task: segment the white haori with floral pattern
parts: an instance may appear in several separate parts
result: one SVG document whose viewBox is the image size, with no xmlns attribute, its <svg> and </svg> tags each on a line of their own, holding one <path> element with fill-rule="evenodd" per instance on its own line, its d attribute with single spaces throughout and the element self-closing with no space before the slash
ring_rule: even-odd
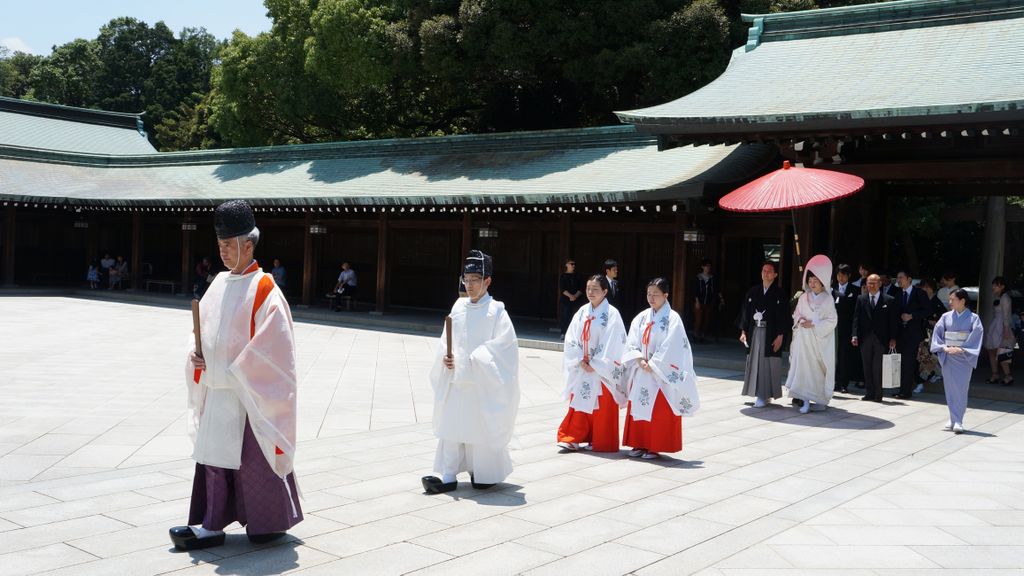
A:
<svg viewBox="0 0 1024 576">
<path fill-rule="evenodd" d="M 566 385 L 563 398 L 570 399 L 570 407 L 575 410 L 590 414 L 597 408 L 603 382 L 611 392 L 617 404 L 622 405 L 626 400 L 626 392 L 623 379 L 624 371 L 621 361 L 626 345 L 626 330 L 620 314 L 605 298 L 595 310 L 590 303 L 581 307 L 574 316 L 567 331 L 564 346 L 564 370 Z M 579 365 L 586 355 L 593 372 L 587 372 Z M 586 336 L 586 349 L 584 342 Z"/>
<path fill-rule="evenodd" d="M 658 312 L 648 309 L 637 315 L 631 324 L 627 338 L 626 352 L 622 360 L 627 369 L 625 381 L 629 383 L 628 398 L 631 403 L 631 417 L 638 421 L 650 421 L 657 394 L 661 390 L 674 413 L 681 416 L 692 416 L 700 407 L 696 376 L 693 367 L 692 350 L 679 315 L 666 302 Z M 647 372 L 640 368 L 638 360 L 646 358 L 652 372 Z"/>
</svg>

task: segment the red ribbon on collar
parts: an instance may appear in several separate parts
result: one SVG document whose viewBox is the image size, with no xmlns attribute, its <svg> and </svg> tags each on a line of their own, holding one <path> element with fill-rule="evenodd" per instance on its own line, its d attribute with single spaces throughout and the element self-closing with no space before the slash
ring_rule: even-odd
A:
<svg viewBox="0 0 1024 576">
<path fill-rule="evenodd" d="M 650 321 L 644 330 L 642 337 L 642 343 L 644 347 L 645 355 L 645 359 L 648 359 L 648 350 L 647 350 L 650 340 L 650 336 L 651 332 L 654 322 Z"/>
<path fill-rule="evenodd" d="M 591 329 L 591 322 L 594 316 L 588 316 L 584 323 L 582 337 L 584 352 L 583 362 L 589 363 L 589 345 Z"/>
</svg>

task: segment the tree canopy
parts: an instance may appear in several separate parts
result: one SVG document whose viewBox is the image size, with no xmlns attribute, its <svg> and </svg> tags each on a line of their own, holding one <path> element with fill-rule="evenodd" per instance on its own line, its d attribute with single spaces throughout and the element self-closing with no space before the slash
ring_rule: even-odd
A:
<svg viewBox="0 0 1024 576">
<path fill-rule="evenodd" d="M 814 0 L 442 0 L 264 0 L 273 27 L 253 37 L 237 31 L 221 42 L 201 28 L 186 28 L 176 35 L 162 22 L 151 25 L 131 17 L 116 18 L 101 27 L 95 39 L 78 39 L 57 47 L 46 58 L 0 49 L 0 95 L 116 111 L 143 112 L 149 135 L 159 149 L 170 150 L 463 133 L 579 127 L 615 123 L 613 111 L 648 106 L 680 97 L 715 79 L 726 66 L 732 49 L 745 41 L 746 26 L 738 20 L 741 12 L 776 12 L 817 7 Z M 854 3 L 859 0 L 821 0 L 822 6 Z"/>
</svg>

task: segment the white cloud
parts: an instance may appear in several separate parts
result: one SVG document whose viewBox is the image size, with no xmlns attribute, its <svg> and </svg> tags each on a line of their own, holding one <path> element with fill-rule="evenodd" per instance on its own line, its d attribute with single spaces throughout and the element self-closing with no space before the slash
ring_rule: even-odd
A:
<svg viewBox="0 0 1024 576">
<path fill-rule="evenodd" d="M 0 39 L 0 46 L 4 46 L 12 52 L 17 52 L 34 53 L 34 51 L 23 39 L 16 37 L 5 37 Z"/>
</svg>

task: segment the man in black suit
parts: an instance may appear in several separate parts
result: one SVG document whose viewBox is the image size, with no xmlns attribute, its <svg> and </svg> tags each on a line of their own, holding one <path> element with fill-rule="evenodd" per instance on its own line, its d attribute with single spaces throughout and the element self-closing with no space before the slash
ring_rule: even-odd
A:
<svg viewBox="0 0 1024 576">
<path fill-rule="evenodd" d="M 881 378 L 882 366 L 882 356 L 886 350 L 895 348 L 898 329 L 898 311 L 894 298 L 880 292 L 880 277 L 876 274 L 870 274 L 866 280 L 866 292 L 862 293 L 857 299 L 853 321 L 851 342 L 852 346 L 860 349 L 867 394 L 861 400 L 881 402 L 883 395 Z"/>
<path fill-rule="evenodd" d="M 622 306 L 622 296 L 617 278 L 618 274 L 618 269 L 617 262 L 613 259 L 606 259 L 603 266 L 604 273 L 609 283 L 609 290 L 607 296 L 609 303 L 622 313 L 623 318 L 627 317 L 624 313 Z"/>
<path fill-rule="evenodd" d="M 897 297 L 900 325 L 897 348 L 901 356 L 901 374 L 900 391 L 895 397 L 905 399 L 911 398 L 918 372 L 917 352 L 926 335 L 926 323 L 931 311 L 929 300 L 924 290 L 913 286 L 911 277 L 906 271 L 899 271 L 896 278 L 900 291 Z"/>
<path fill-rule="evenodd" d="M 836 275 L 836 283 L 833 289 L 833 294 L 838 320 L 836 332 L 837 336 L 837 345 L 835 391 L 847 393 L 849 384 L 861 381 L 861 360 L 857 351 L 851 344 L 853 320 L 857 299 L 861 292 L 860 288 L 850 282 L 851 271 L 848 264 L 838 264 Z"/>
</svg>

